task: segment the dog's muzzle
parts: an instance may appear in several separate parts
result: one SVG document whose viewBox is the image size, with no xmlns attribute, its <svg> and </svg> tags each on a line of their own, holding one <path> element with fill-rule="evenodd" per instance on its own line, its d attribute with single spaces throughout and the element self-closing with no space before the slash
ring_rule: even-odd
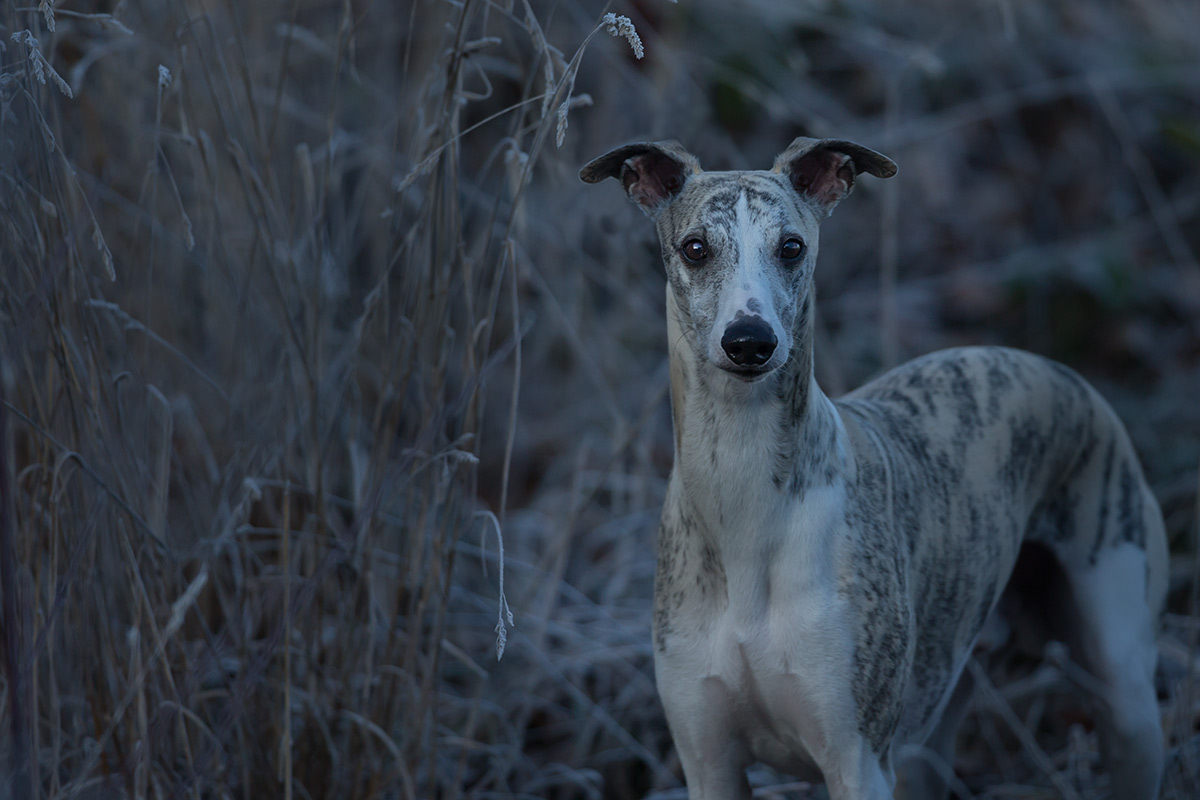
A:
<svg viewBox="0 0 1200 800">
<path fill-rule="evenodd" d="M 721 339 L 721 346 L 729 360 L 734 366 L 727 369 L 740 377 L 750 378 L 763 373 L 777 346 L 778 340 L 772 328 L 759 316 L 745 316 L 736 320 L 727 327 Z"/>
</svg>

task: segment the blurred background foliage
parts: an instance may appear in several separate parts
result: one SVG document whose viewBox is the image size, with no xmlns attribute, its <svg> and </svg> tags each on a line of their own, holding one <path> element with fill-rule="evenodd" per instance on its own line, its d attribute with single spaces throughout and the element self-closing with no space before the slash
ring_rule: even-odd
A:
<svg viewBox="0 0 1200 800">
<path fill-rule="evenodd" d="M 1069 363 L 1096 384 L 1126 421 L 1166 516 L 1174 556 L 1171 604 L 1161 643 L 1163 717 L 1173 755 L 1165 797 L 1196 797 L 1198 752 L 1196 498 L 1200 427 L 1200 8 L 1191 0 L 680 1 L 371 0 L 62 0 L 0 8 L 0 451 L 4 466 L 0 537 L 5 797 L 682 797 L 680 775 L 653 686 L 649 633 L 655 526 L 671 458 L 662 274 L 652 228 L 614 185 L 583 187 L 576 174 L 585 161 L 629 140 L 678 138 L 710 169 L 767 167 L 795 135 L 839 136 L 882 150 L 901 165 L 897 180 L 862 184 L 825 225 L 818 279 L 817 377 L 836 395 L 893 364 L 940 347 L 981 342 L 1023 347 Z M 1006 662 L 994 671 L 1004 699 L 1045 750 L 1034 754 L 987 702 L 971 717 L 957 766 L 965 797 L 1102 795 L 1090 720 L 1055 666 Z M 811 788 L 756 770 L 760 797 L 809 797 Z M 604 13 L 628 16 L 645 53 L 605 30 Z"/>
</svg>

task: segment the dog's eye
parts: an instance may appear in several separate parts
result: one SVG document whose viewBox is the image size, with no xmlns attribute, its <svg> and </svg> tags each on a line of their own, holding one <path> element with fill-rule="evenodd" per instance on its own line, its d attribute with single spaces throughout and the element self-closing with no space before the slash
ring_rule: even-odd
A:
<svg viewBox="0 0 1200 800">
<path fill-rule="evenodd" d="M 706 244 L 700 239 L 693 238 L 684 243 L 681 249 L 682 256 L 689 262 L 694 263 L 698 263 L 704 260 L 708 257 L 708 250 Z"/>
<path fill-rule="evenodd" d="M 804 244 L 799 240 L 794 238 L 790 238 L 781 245 L 780 252 L 780 258 L 785 261 L 794 261 L 800 257 L 804 251 Z"/>
</svg>

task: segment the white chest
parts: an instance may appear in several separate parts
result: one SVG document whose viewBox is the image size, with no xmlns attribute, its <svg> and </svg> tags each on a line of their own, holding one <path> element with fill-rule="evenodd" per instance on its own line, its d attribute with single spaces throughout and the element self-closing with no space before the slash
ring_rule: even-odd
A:
<svg viewBox="0 0 1200 800">
<path fill-rule="evenodd" d="M 833 552 L 827 543 L 841 518 L 842 493 L 833 487 L 808 497 L 805 504 L 747 513 L 742 527 L 727 526 L 724 539 L 712 545 L 724 574 L 724 593 L 686 591 L 697 582 L 686 574 L 676 577 L 677 605 L 672 612 L 670 633 L 656 650 L 656 676 L 673 729 L 685 724 L 711 727 L 733 733 L 749 760 L 758 760 L 799 776 L 819 777 L 813 766 L 826 746 L 826 733 L 844 721 L 853 721 L 855 712 L 848 701 L 854 643 L 848 606 L 839 595 Z"/>
</svg>

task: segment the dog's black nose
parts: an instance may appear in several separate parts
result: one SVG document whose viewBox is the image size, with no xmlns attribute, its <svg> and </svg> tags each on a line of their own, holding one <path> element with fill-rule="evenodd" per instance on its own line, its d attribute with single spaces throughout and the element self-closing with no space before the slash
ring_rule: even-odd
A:
<svg viewBox="0 0 1200 800">
<path fill-rule="evenodd" d="M 731 361 L 738 366 L 749 367 L 759 367 L 766 363 L 771 357 L 777 345 L 777 338 L 771 328 L 760 316 L 743 316 L 732 323 L 726 328 L 721 341 L 721 346 Z"/>
</svg>

